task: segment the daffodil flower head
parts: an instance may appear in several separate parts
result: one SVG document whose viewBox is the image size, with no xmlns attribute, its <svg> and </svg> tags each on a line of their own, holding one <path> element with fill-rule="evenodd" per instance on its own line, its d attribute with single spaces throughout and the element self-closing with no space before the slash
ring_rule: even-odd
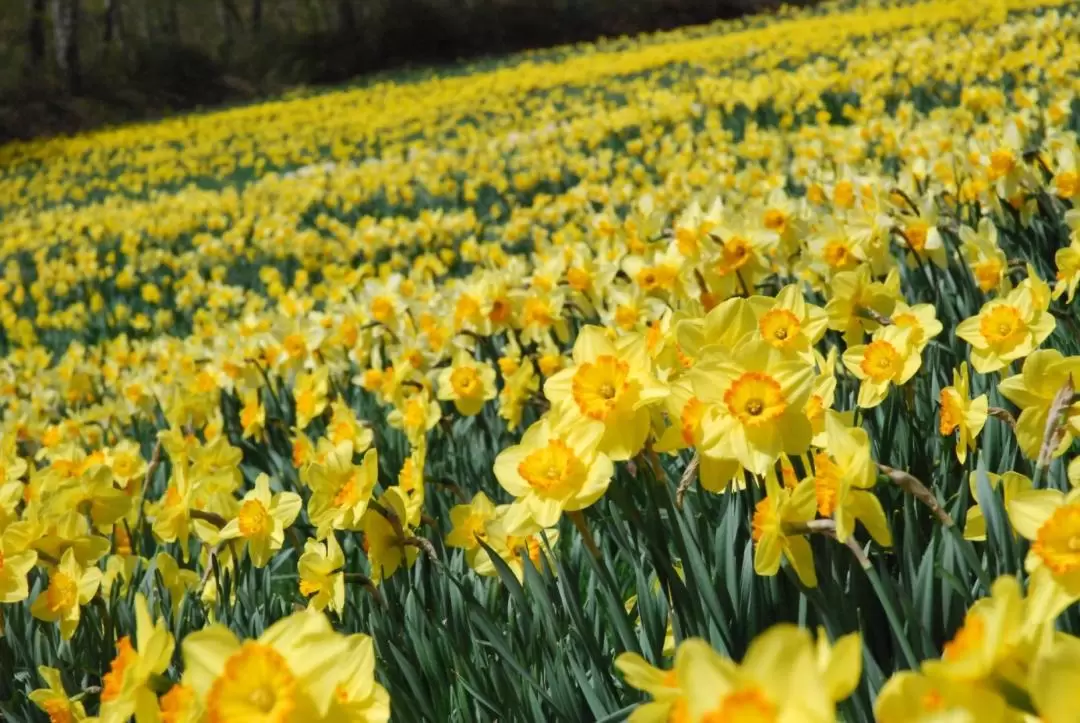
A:
<svg viewBox="0 0 1080 723">
<path fill-rule="evenodd" d="M 1039 305 L 1031 289 L 1018 287 L 1004 297 L 986 302 L 977 315 L 964 320 L 956 328 L 956 335 L 971 345 L 971 362 L 976 372 L 984 374 L 1000 370 L 1013 361 L 1025 357 L 1037 348 L 1054 330 L 1056 322 L 1045 306 Z"/>
<path fill-rule="evenodd" d="M 1035 350 L 1025 359 L 1021 373 L 1004 379 L 999 386 L 1002 395 L 1020 408 L 1021 412 L 1015 427 L 1016 437 L 1022 451 L 1029 459 L 1037 460 L 1041 452 L 1052 407 L 1057 396 L 1066 385 L 1080 383 L 1080 356 L 1064 357 L 1057 349 Z M 1054 457 L 1060 456 L 1067 451 L 1075 437 L 1080 436 L 1080 402 L 1069 402 L 1065 408 L 1060 443 L 1051 451 Z"/>
<path fill-rule="evenodd" d="M 912 378 L 921 364 L 921 355 L 911 340 L 912 329 L 896 325 L 889 325 L 878 329 L 868 344 L 851 347 L 843 354 L 843 361 L 848 370 L 860 380 L 857 404 L 863 408 L 871 408 L 880 404 L 886 397 L 891 385 L 902 385 Z"/>
<path fill-rule="evenodd" d="M 703 418 L 703 448 L 709 456 L 735 460 L 752 473 L 762 475 L 775 463 L 781 453 L 802 454 L 808 447 L 813 433 L 805 412 L 805 407 L 813 384 L 814 367 L 799 357 L 791 358 L 762 340 L 754 340 L 741 345 L 730 357 L 719 352 L 698 364 L 689 374 L 696 396 L 707 402 L 714 402 Z"/>
<path fill-rule="evenodd" d="M 592 505 L 606 490 L 614 473 L 613 463 L 607 455 L 599 451 L 604 432 L 603 427 L 569 417 L 553 417 L 549 414 L 527 429 L 520 444 L 501 452 L 495 460 L 494 471 L 499 483 L 517 499 L 508 517 L 516 523 L 508 523 L 511 534 L 517 534 L 521 527 L 534 523 L 542 527 L 554 527 L 564 511 L 576 511 Z"/>
<path fill-rule="evenodd" d="M 544 393 L 559 415 L 592 429 L 590 437 L 600 432 L 599 451 L 617 461 L 629 459 L 642 448 L 651 429 L 649 406 L 662 400 L 668 392 L 654 377 L 651 360 L 642 337 L 633 334 L 613 342 L 604 329 L 588 325 L 580 331 L 573 350 L 573 366 L 556 373 L 544 385 Z"/>
<path fill-rule="evenodd" d="M 984 394 L 974 398 L 970 397 L 970 380 L 967 363 L 963 361 L 960 366 L 953 371 L 953 385 L 942 389 L 939 396 L 940 409 L 939 432 L 943 435 L 950 435 L 955 431 L 957 436 L 956 443 L 956 454 L 959 461 L 964 464 L 968 453 L 976 449 L 975 441 L 985 425 L 988 414 L 988 396 Z"/>
<path fill-rule="evenodd" d="M 236 517 L 228 522 L 218 535 L 221 540 L 241 539 L 245 541 L 252 563 L 260 568 L 267 564 L 273 552 L 280 549 L 284 540 L 284 529 L 293 523 L 300 511 L 302 501 L 296 493 L 290 492 L 271 493 L 269 475 L 260 474 L 255 483 L 255 487 L 245 494 Z"/>
<path fill-rule="evenodd" d="M 31 612 L 34 617 L 45 621 L 59 623 L 61 637 L 66 640 L 71 639 L 80 622 L 81 607 L 87 605 L 98 592 L 102 575 L 101 570 L 96 567 L 85 567 L 77 561 L 74 550 L 68 549 L 63 555 L 58 565 L 50 572 L 48 586 L 34 600 L 31 606 Z"/>
</svg>

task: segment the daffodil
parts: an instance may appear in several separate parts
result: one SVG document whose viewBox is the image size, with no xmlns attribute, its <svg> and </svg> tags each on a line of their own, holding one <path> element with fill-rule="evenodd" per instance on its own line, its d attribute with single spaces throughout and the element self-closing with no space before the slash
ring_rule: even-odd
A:
<svg viewBox="0 0 1080 723">
<path fill-rule="evenodd" d="M 375 667 L 376 659 L 373 640 L 367 634 L 353 634 L 346 637 L 347 648 L 339 663 L 339 668 L 342 674 L 334 691 L 334 695 L 326 720 L 348 723 L 384 723 L 390 719 L 391 703 L 387 690 L 375 680 Z"/>
<path fill-rule="evenodd" d="M 915 347 L 916 353 L 921 354 L 930 341 L 941 333 L 943 326 L 936 316 L 936 307 L 931 304 L 918 304 L 910 306 L 901 301 L 897 301 L 890 317 L 893 324 L 911 330 L 910 343 Z"/>
<path fill-rule="evenodd" d="M 956 456 L 961 463 L 965 462 L 968 453 L 976 449 L 975 441 L 985 424 L 988 414 L 988 397 L 984 394 L 971 399 L 968 368 L 966 362 L 962 362 L 958 369 L 953 370 L 953 385 L 942 389 L 939 398 L 940 410 L 939 431 L 944 437 L 956 431 Z"/>
<path fill-rule="evenodd" d="M 485 539 L 487 525 L 496 517 L 496 507 L 483 492 L 477 492 L 469 503 L 456 505 L 450 509 L 449 517 L 452 528 L 446 537 L 446 546 L 463 549 L 470 564 L 480 548 L 480 542 Z"/>
<path fill-rule="evenodd" d="M 387 421 L 391 426 L 403 430 L 411 446 L 418 447 L 425 445 L 426 434 L 438 424 L 442 416 L 438 402 L 431 398 L 426 390 L 421 390 L 403 398 L 400 402 L 395 403 L 395 408 L 391 410 L 387 416 Z"/>
<path fill-rule="evenodd" d="M 788 355 L 799 354 L 812 361 L 811 349 L 824 335 L 828 321 L 825 312 L 817 306 L 807 303 L 801 290 L 797 285 L 788 285 L 781 289 L 775 297 L 752 296 L 749 300 L 756 316 L 760 338 L 773 347 Z"/>
<path fill-rule="evenodd" d="M 46 666 L 37 666 L 38 674 L 48 687 L 32 690 L 27 697 L 32 702 L 49 717 L 50 723 L 76 723 L 80 721 L 89 720 L 84 706 L 81 700 L 73 700 L 66 692 L 61 677 L 61 672 L 54 668 Z"/>
<path fill-rule="evenodd" d="M 30 549 L 26 549 L 17 538 L 19 532 L 8 527 L 0 536 L 0 603 L 8 604 L 21 602 L 27 598 L 29 593 L 27 576 L 36 563 L 38 558 L 37 551 Z"/>
<path fill-rule="evenodd" d="M 975 370 L 981 374 L 985 374 L 1000 370 L 1013 361 L 1025 357 L 1037 348 L 1054 330 L 1056 323 L 1044 306 L 1039 305 L 1029 289 L 1017 288 L 1004 297 L 986 302 L 977 315 L 964 320 L 956 328 L 956 335 L 971 344 L 971 362 Z"/>
<path fill-rule="evenodd" d="M 499 408 L 499 416 L 505 420 L 510 430 L 517 430 L 521 425 L 525 404 L 536 395 L 539 389 L 539 379 L 531 363 L 523 363 L 509 373 L 504 370 L 504 385 L 498 396 Z"/>
<path fill-rule="evenodd" d="M 300 593 L 309 598 L 309 607 L 320 612 L 328 607 L 339 614 L 344 610 L 345 598 L 345 582 L 344 577 L 345 557 L 334 533 L 330 532 L 323 541 L 310 539 L 305 544 L 304 551 L 297 561 Z"/>
<path fill-rule="evenodd" d="M 262 435 L 266 419 L 266 410 L 260 399 L 260 394 L 256 389 L 244 394 L 243 403 L 239 412 L 239 419 L 242 437 L 246 439 L 257 439 Z"/>
<path fill-rule="evenodd" d="M 83 567 L 76 559 L 74 551 L 70 549 L 65 552 L 58 565 L 50 572 L 48 586 L 38 594 L 31 605 L 31 613 L 34 617 L 47 622 L 58 622 L 61 636 L 65 641 L 71 639 L 81 620 L 81 607 L 87 605 L 98 592 L 102 575 L 101 570 L 96 567 Z"/>
<path fill-rule="evenodd" d="M 322 461 L 313 462 L 307 472 L 307 480 L 312 492 L 308 505 L 308 514 L 316 529 L 316 534 L 321 538 L 329 534 L 331 530 L 358 530 L 376 485 L 378 476 L 378 454 L 376 449 L 368 449 L 359 465 L 353 463 L 354 452 L 353 441 L 347 440 L 330 448 Z"/>
<path fill-rule="evenodd" d="M 220 531 L 219 536 L 221 540 L 241 539 L 245 542 L 252 564 L 260 568 L 268 563 L 273 552 L 281 548 L 284 538 L 284 529 L 293 523 L 301 509 L 302 501 L 296 493 L 290 492 L 271 493 L 269 475 L 260 474 L 255 483 L 255 487 L 245 494 L 236 517 L 228 522 Z"/>
<path fill-rule="evenodd" d="M 814 368 L 803 359 L 788 357 L 761 339 L 741 344 L 731 355 L 715 354 L 696 365 L 690 373 L 695 395 L 706 402 L 715 402 L 703 418 L 703 447 L 711 456 L 734 460 L 755 474 L 762 475 L 783 454 L 801 454 L 807 450 L 813 431 L 805 413 L 805 406 L 812 387 Z"/>
<path fill-rule="evenodd" d="M 883 508 L 872 490 L 876 482 L 877 469 L 872 459 L 869 435 L 861 428 L 847 426 L 836 413 L 828 413 L 826 420 L 827 445 L 825 449 L 814 454 L 814 475 L 800 483 L 813 488 L 818 514 L 835 520 L 837 541 L 844 542 L 853 534 L 856 521 L 861 522 L 876 542 L 885 547 L 891 546 L 892 538 Z M 797 489 L 793 496 L 800 495 Z"/>
<path fill-rule="evenodd" d="M 961 683 L 931 678 L 913 671 L 901 671 L 890 678 L 880 692 L 875 703 L 874 712 L 877 723 L 938 723 L 944 720 L 959 723 L 1003 723 L 1013 720 L 1004 699 L 987 686 Z"/>
<path fill-rule="evenodd" d="M 1033 664 L 1028 687 L 1033 705 L 1042 723 L 1067 723 L 1075 718 L 1078 704 L 1077 697 L 1080 690 L 1080 637 L 1062 634 L 1055 637 L 1047 649 L 1040 654 Z"/>
<path fill-rule="evenodd" d="M 555 526 L 564 511 L 577 511 L 592 505 L 606 490 L 614 473 L 613 463 L 609 457 L 598 450 L 605 430 L 600 425 L 585 424 L 545 416 L 526 431 L 520 443 L 501 452 L 495 460 L 494 471 L 500 485 L 516 498 L 511 517 L 525 525 L 530 520 L 542 527 Z M 510 523 L 510 532 L 515 533 L 515 523 Z"/>
<path fill-rule="evenodd" d="M 831 700 L 838 703 L 848 698 L 858 686 L 862 670 L 862 640 L 857 632 L 841 636 L 831 643 L 824 628 L 819 627 L 817 631 L 816 651 L 816 661 L 819 674 Z"/>
<path fill-rule="evenodd" d="M 678 720 L 680 715 L 686 720 L 687 702 L 674 670 L 662 670 L 651 665 L 637 653 L 622 653 L 614 660 L 615 667 L 624 677 L 628 685 L 649 695 L 651 700 L 636 707 L 628 719 L 628 723 L 665 723 L 671 720 Z"/>
<path fill-rule="evenodd" d="M 1023 453 L 1030 459 L 1038 459 L 1045 440 L 1051 409 L 1056 398 L 1066 384 L 1080 384 L 1080 356 L 1065 357 L 1055 349 L 1033 351 L 1025 360 L 1021 373 L 1003 380 L 999 387 L 1001 394 L 1022 409 L 1015 427 L 1016 438 Z M 1061 421 L 1063 431 L 1060 441 L 1052 451 L 1053 457 L 1061 456 L 1071 445 L 1074 438 L 1080 435 L 1080 402 L 1066 401 Z"/>
<path fill-rule="evenodd" d="M 397 487 L 391 487 L 378 499 L 379 511 L 369 506 L 361 521 L 361 527 L 364 537 L 364 547 L 371 569 L 370 577 L 376 584 L 391 576 L 402 566 L 407 568 L 413 566 L 419 550 L 409 543 L 410 532 L 407 526 L 407 513 L 404 493 Z"/>
<path fill-rule="evenodd" d="M 580 331 L 573 350 L 573 366 L 557 373 L 544 384 L 545 395 L 567 423 L 593 429 L 587 433 L 589 439 L 600 433 L 598 451 L 617 461 L 629 459 L 642 448 L 650 430 L 649 406 L 663 399 L 668 390 L 654 378 L 644 339 L 638 336 L 629 336 L 613 342 L 601 327 L 587 326 Z"/>
<path fill-rule="evenodd" d="M 181 644 L 185 670 L 182 681 L 202 704 L 210 720 L 233 721 L 329 721 L 337 686 L 347 678 L 340 665 L 348 654 L 349 645 L 345 637 L 334 632 L 328 621 L 321 613 L 306 611 L 293 614 L 268 627 L 258 639 L 241 641 L 225 626 L 216 624 L 189 634 Z"/>
<path fill-rule="evenodd" d="M 843 361 L 848 370 L 861 381 L 856 404 L 863 408 L 877 407 L 886 397 L 891 385 L 901 385 L 906 383 L 915 375 L 921 364 L 921 356 L 911 340 L 912 330 L 896 325 L 880 327 L 874 334 L 869 344 L 851 347 L 843 355 Z"/>
<path fill-rule="evenodd" d="M 559 538 L 558 528 L 543 529 L 533 521 L 529 524 L 509 517 L 510 506 L 501 506 L 496 509 L 496 516 L 486 525 L 483 540 L 488 547 L 477 550 L 471 562 L 473 568 L 478 574 L 486 576 L 498 576 L 498 571 L 488 551 L 494 552 L 510 569 L 520 582 L 524 576 L 524 567 L 526 558 L 537 570 L 542 569 L 545 557 L 550 567 L 552 552 Z M 515 528 L 517 532 L 511 533 L 511 525 Z"/>
<path fill-rule="evenodd" d="M 1016 494 L 1007 506 L 1009 520 L 1016 532 L 1032 543 L 1025 561 L 1025 567 L 1030 573 L 1042 567 L 1049 569 L 1055 581 L 1074 599 L 1080 599 L 1080 488 L 1065 493 L 1055 489 L 1036 489 Z"/>
<path fill-rule="evenodd" d="M 335 446 L 347 441 L 352 443 L 354 453 L 363 453 L 371 446 L 374 435 L 369 423 L 360 421 L 353 410 L 343 402 L 339 400 L 330 404 L 331 418 L 327 426 L 327 437 Z"/>
<path fill-rule="evenodd" d="M 1005 280 L 1005 276 L 1008 266 L 1006 255 L 999 247 L 997 228 L 989 218 L 981 218 L 976 231 L 967 226 L 960 225 L 959 235 L 962 242 L 961 253 L 975 279 L 978 286 L 983 292 L 989 292 L 1000 288 Z"/>
<path fill-rule="evenodd" d="M 1065 213 L 1065 219 L 1071 230 L 1069 245 L 1056 251 L 1055 255 L 1056 277 L 1056 282 L 1053 289 L 1053 298 L 1057 299 L 1064 296 L 1068 304 L 1072 303 L 1078 287 L 1080 287 L 1080 209 L 1071 209 Z"/>
<path fill-rule="evenodd" d="M 674 669 L 677 681 L 686 698 L 686 720 L 795 721 L 830 723 L 835 720 L 835 705 L 830 696 L 831 691 L 822 681 L 811 636 L 806 630 L 790 625 L 776 625 L 756 637 L 738 665 L 720 655 L 701 639 L 686 640 L 677 648 Z"/>
<path fill-rule="evenodd" d="M 1021 631 L 1023 615 L 1023 599 L 1019 584 L 1014 577 L 1004 576 L 994 582 L 990 597 L 979 599 L 968 609 L 962 626 L 944 647 L 941 659 L 922 663 L 922 672 L 932 677 L 969 684 L 985 683 L 992 686 L 994 674 L 1000 675 L 1003 667 L 1015 650 Z"/>
<path fill-rule="evenodd" d="M 495 382 L 496 374 L 491 365 L 485 362 L 479 362 L 466 352 L 460 350 L 450 366 L 440 372 L 438 379 L 438 399 L 453 401 L 458 413 L 469 417 L 480 412 L 486 401 L 494 398 L 497 393 Z"/>
<path fill-rule="evenodd" d="M 972 472 L 969 476 L 969 486 L 973 499 L 977 502 L 967 510 L 964 531 L 964 538 L 975 541 L 984 541 L 987 535 L 986 520 L 979 499 L 978 472 Z M 992 473 L 987 473 L 988 482 L 991 489 L 1001 489 L 1006 509 L 1017 496 L 1032 489 L 1032 483 L 1031 479 L 1017 472 L 1006 472 L 1000 475 Z"/>
<path fill-rule="evenodd" d="M 886 317 L 891 314 L 898 299 L 900 282 L 898 274 L 893 270 L 883 281 L 875 281 L 868 264 L 863 264 L 852 270 L 838 273 L 832 278 L 830 288 L 831 294 L 825 308 L 829 328 L 843 333 L 845 341 L 849 346 L 861 344 L 864 333 L 875 331 L 879 325 L 877 318 Z"/>
<path fill-rule="evenodd" d="M 773 475 L 767 475 L 765 479 L 766 496 L 756 503 L 752 521 L 751 536 L 755 546 L 754 569 L 757 574 L 765 576 L 775 575 L 779 570 L 782 559 L 786 559 L 806 587 L 816 587 L 817 579 L 812 552 L 809 542 L 801 531 L 790 531 L 787 526 L 805 523 L 814 518 L 817 505 L 815 487 L 807 484 L 798 485 L 793 491 L 780 486 Z"/>
<path fill-rule="evenodd" d="M 293 392 L 295 402 L 296 426 L 300 429 L 305 429 L 315 417 L 321 414 L 326 409 L 329 386 L 328 371 L 325 367 L 321 367 L 312 372 L 299 374 L 296 379 Z"/>
<path fill-rule="evenodd" d="M 173 637 L 169 632 L 164 620 L 153 621 L 145 598 L 141 593 L 136 595 L 135 602 L 136 635 L 134 646 L 129 636 L 122 637 L 116 642 L 117 654 L 110 665 L 110 670 L 102 677 L 101 707 L 99 715 L 102 723 L 125 723 L 133 717 L 139 723 L 144 723 L 158 720 L 158 700 L 151 683 L 152 676 L 161 676 L 170 665 L 174 647 Z"/>
</svg>

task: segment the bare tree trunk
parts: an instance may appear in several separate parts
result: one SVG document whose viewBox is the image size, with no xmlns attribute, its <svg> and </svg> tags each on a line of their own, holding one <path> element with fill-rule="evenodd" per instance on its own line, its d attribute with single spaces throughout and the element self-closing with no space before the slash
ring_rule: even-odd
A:
<svg viewBox="0 0 1080 723">
<path fill-rule="evenodd" d="M 339 32 L 349 35 L 354 35 L 356 31 L 356 21 L 355 14 L 351 0 L 338 0 L 338 4 Z"/>
<path fill-rule="evenodd" d="M 77 93 L 80 89 L 80 72 L 78 38 L 79 0 L 53 0 L 52 7 L 56 61 L 59 70 L 66 82 L 70 92 Z"/>
<path fill-rule="evenodd" d="M 181 42 L 180 33 L 180 29 L 179 14 L 177 0 L 167 0 L 165 10 L 164 24 L 165 33 L 169 36 L 170 40 L 178 43 Z"/>
<path fill-rule="evenodd" d="M 27 0 L 27 40 L 28 50 L 25 68 L 28 75 L 36 71 L 40 68 L 45 57 L 46 44 L 44 19 L 46 7 L 45 0 Z"/>
<path fill-rule="evenodd" d="M 222 58 L 227 59 L 231 52 L 235 36 L 235 29 L 242 21 L 239 11 L 232 0 L 218 0 L 217 5 L 217 11 L 223 34 L 223 39 L 219 51 Z"/>
<path fill-rule="evenodd" d="M 106 0 L 103 21 L 104 19 L 103 40 L 106 46 L 116 40 L 120 45 L 124 45 L 123 28 L 122 0 Z"/>
<path fill-rule="evenodd" d="M 251 29 L 254 34 L 259 34 L 261 30 L 263 10 L 263 4 L 262 0 L 252 0 L 251 11 Z"/>
</svg>

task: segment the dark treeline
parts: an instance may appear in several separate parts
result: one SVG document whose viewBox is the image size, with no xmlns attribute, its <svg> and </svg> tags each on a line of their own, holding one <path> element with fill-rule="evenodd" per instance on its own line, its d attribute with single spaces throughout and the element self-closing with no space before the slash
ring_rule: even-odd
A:
<svg viewBox="0 0 1080 723">
<path fill-rule="evenodd" d="M 408 65 L 423 65 L 675 27 L 742 15 L 779 5 L 778 0 L 0 0 L 0 140 L 63 132 L 273 94 L 296 85 L 338 83 L 364 73 Z"/>
</svg>

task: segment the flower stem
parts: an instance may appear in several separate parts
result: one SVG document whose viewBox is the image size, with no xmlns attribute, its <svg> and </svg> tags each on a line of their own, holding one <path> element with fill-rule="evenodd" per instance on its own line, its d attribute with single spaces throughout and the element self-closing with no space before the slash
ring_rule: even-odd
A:
<svg viewBox="0 0 1080 723">
<path fill-rule="evenodd" d="M 854 538 L 848 538 L 847 545 L 852 551 L 870 582 L 878 598 L 882 605 L 899 646 L 909 668 L 915 671 L 919 666 L 919 662 L 905 634 L 892 597 L 886 589 L 872 564 Z"/>
</svg>

